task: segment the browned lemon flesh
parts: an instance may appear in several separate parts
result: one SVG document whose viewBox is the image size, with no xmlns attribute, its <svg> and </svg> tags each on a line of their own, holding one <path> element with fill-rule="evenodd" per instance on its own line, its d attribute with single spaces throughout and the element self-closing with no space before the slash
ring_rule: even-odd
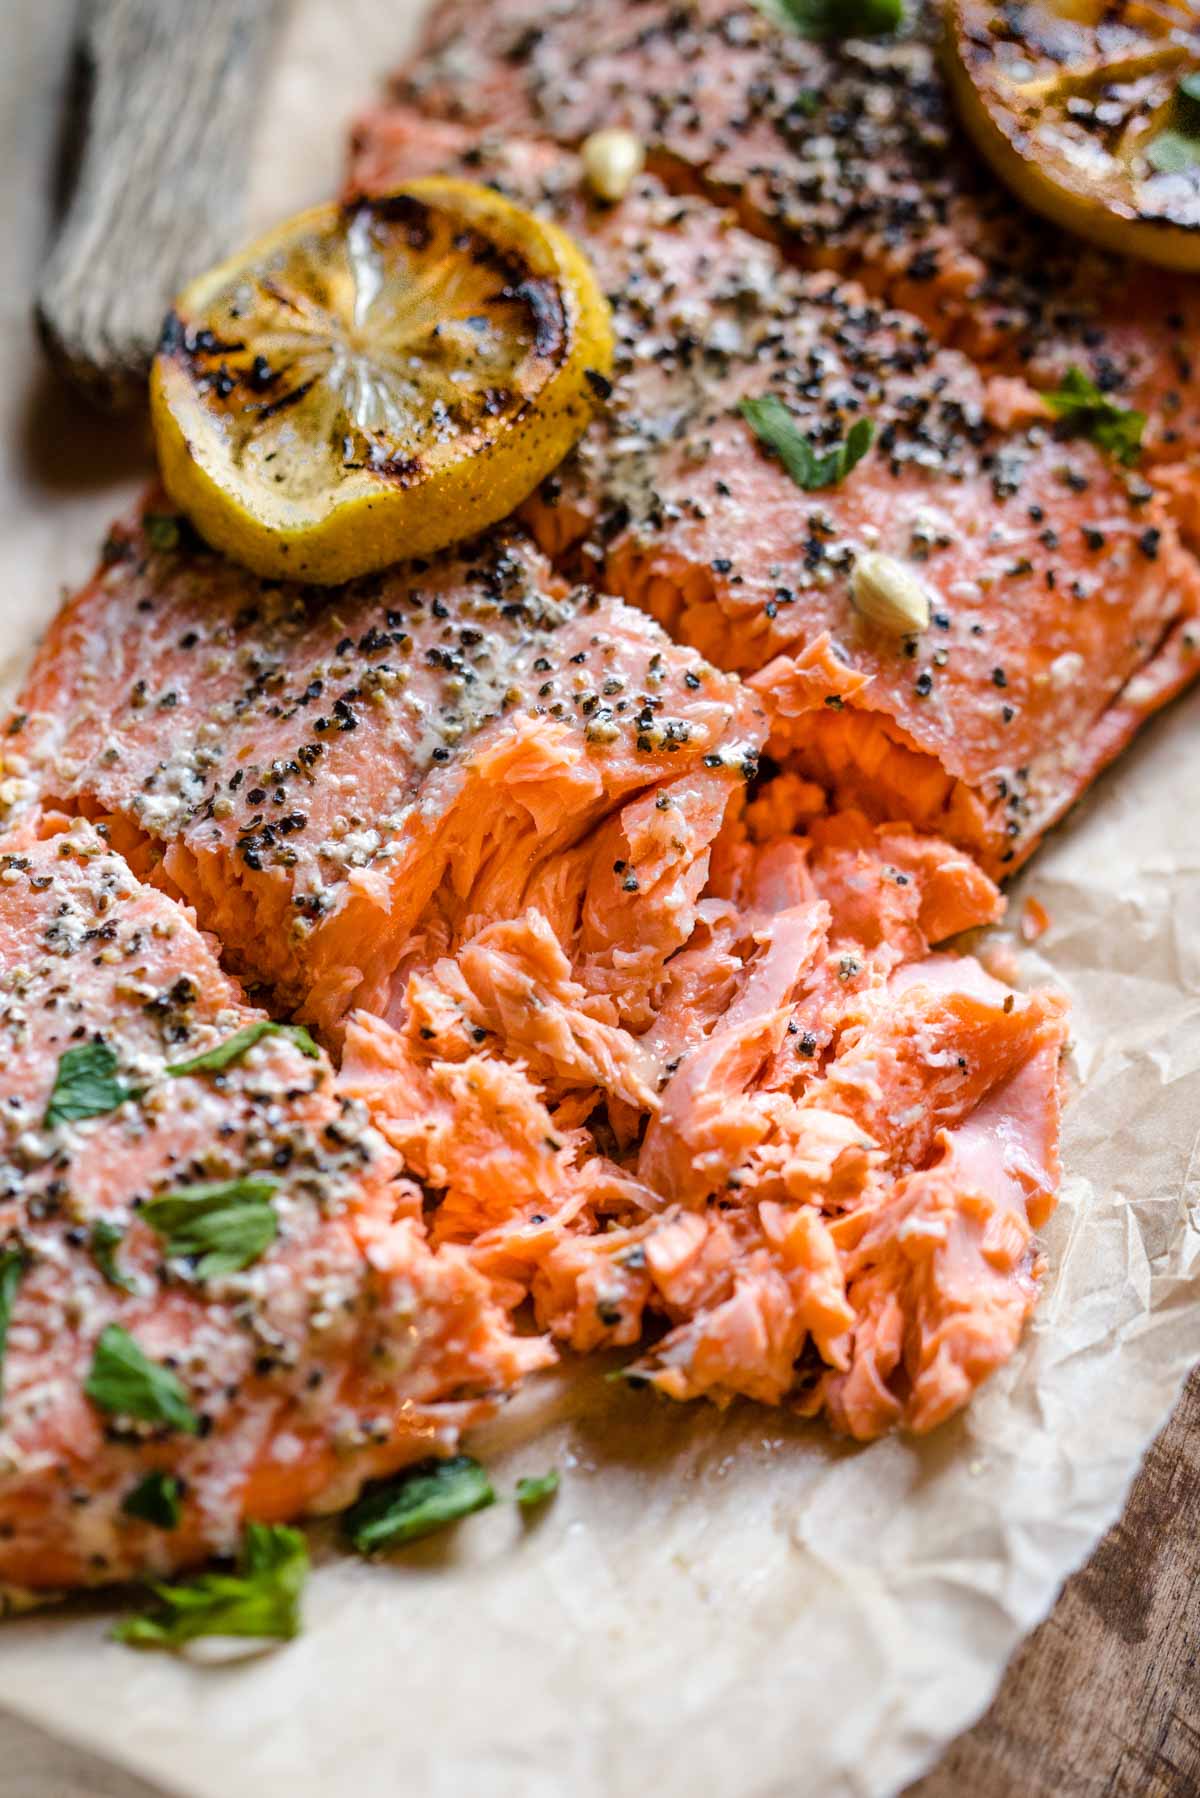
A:
<svg viewBox="0 0 1200 1798">
<path fill-rule="evenodd" d="M 963 122 L 998 173 L 1025 203 L 1068 229 L 1119 253 L 1180 269 L 1200 270 L 1200 78 L 1200 26 L 1200 14 L 1188 0 L 1021 0 L 1002 6 L 986 0 L 947 0 L 946 60 L 950 81 Z"/>
<path fill-rule="evenodd" d="M 176 300 L 151 375 L 151 406 L 158 454 L 166 488 L 208 541 L 259 574 L 331 583 L 463 540 L 509 513 L 554 468 L 586 427 L 612 358 L 608 308 L 585 257 L 566 234 L 484 188 L 456 179 L 428 178 L 380 199 L 307 211 L 192 283 Z"/>
</svg>

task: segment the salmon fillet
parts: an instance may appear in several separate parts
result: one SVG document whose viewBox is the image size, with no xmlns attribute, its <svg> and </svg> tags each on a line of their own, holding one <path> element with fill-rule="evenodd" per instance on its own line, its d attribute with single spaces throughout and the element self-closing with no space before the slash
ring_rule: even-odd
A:
<svg viewBox="0 0 1200 1798">
<path fill-rule="evenodd" d="M 345 1040 L 340 1092 L 362 1102 L 424 1197 L 434 1264 L 470 1268 L 499 1316 L 531 1301 L 540 1329 L 576 1350 L 635 1344 L 652 1318 L 668 1332 L 632 1371 L 678 1397 L 742 1395 L 826 1410 L 840 1428 L 865 1438 L 896 1424 L 931 1428 L 1012 1350 L 1041 1269 L 1032 1233 L 1054 1200 L 1062 1006 L 1046 994 L 1020 999 L 965 957 L 932 954 L 934 945 L 999 915 L 997 888 L 970 858 L 943 841 L 828 807 L 823 792 L 793 772 L 753 781 L 759 710 L 737 681 L 671 644 L 646 616 L 537 581 L 558 633 L 525 620 L 505 673 L 508 707 L 459 748 L 453 796 L 398 750 L 390 702 L 364 704 L 363 639 L 376 618 L 421 642 L 408 570 L 324 599 L 263 586 L 186 543 L 154 549 L 157 513 L 117 531 L 99 577 L 62 613 L 34 667 L 5 742 L 30 795 L 77 807 L 130 847 L 153 903 L 171 913 L 191 893 L 231 956 Z M 279 881 L 290 903 L 306 868 L 306 821 L 264 840 L 263 817 L 290 817 L 300 777 L 278 760 L 308 714 L 295 695 L 333 677 L 320 716 L 357 720 L 305 790 L 305 818 L 320 805 L 365 806 L 347 825 L 362 830 L 406 780 L 425 836 L 452 840 L 395 933 L 385 906 L 342 920 L 356 959 L 381 974 L 333 981 L 336 1005 L 317 996 L 338 948 L 312 958 L 306 931 L 286 947 L 240 927 L 235 888 L 248 885 L 265 920 L 259 882 Z M 531 549 L 503 534 L 462 562 L 420 570 L 423 616 L 455 634 L 491 556 L 539 569 Z M 461 814 L 519 837 L 503 796 L 529 736 L 537 745 L 521 798 L 536 824 L 514 842 L 479 848 Z M 216 796 L 226 796 L 264 867 L 240 866 L 213 828 Z M 919 1241 L 921 1266 L 893 1285 L 893 1306 L 880 1321 L 877 1266 Z M 546 1348 L 523 1340 L 512 1351 L 538 1361 Z M 265 785 L 241 798 L 240 767 Z M 569 723 L 565 691 L 578 693 L 581 721 Z M 550 676 L 578 667 L 578 689 Z"/>
<path fill-rule="evenodd" d="M 653 166 L 676 187 L 699 189 L 735 207 L 743 225 L 774 240 L 806 268 L 834 268 L 921 318 L 938 340 L 969 352 L 985 375 L 1021 376 L 1040 389 L 1053 389 L 1073 364 L 1122 405 L 1146 412 L 1148 455 L 1171 466 L 1182 519 L 1200 535 L 1200 377 L 1189 347 L 1200 329 L 1200 296 L 1193 281 L 1157 271 L 1149 282 L 1136 265 L 1083 246 L 1014 204 L 959 131 L 936 54 L 941 12 L 934 0 L 919 0 L 895 39 L 816 43 L 776 25 L 750 0 L 705 0 L 685 7 L 662 0 L 566 0 L 549 7 L 526 0 L 497 0 L 485 10 L 453 0 L 433 10 L 417 55 L 392 83 L 394 99 L 433 118 L 576 144 L 599 127 L 627 126 L 643 137 Z M 361 177 L 371 181 L 387 153 L 388 109 L 361 119 L 354 138 Z"/>
<path fill-rule="evenodd" d="M 390 572 L 331 593 L 262 582 L 180 537 L 181 523 L 151 510 L 114 529 L 97 576 L 56 618 L 27 679 L 5 741 L 6 766 L 47 802 L 105 820 L 141 875 L 190 902 L 236 972 L 268 986 L 280 1011 L 299 1012 L 334 1039 L 344 1015 L 357 1004 L 386 1015 L 412 956 L 455 946 L 481 917 L 514 916 L 534 901 L 551 914 L 615 1017 L 644 1009 L 664 961 L 690 930 L 689 909 L 730 796 L 752 775 L 763 728 L 759 705 L 736 682 L 671 644 L 645 615 L 587 593 L 569 594 L 525 538 L 504 532 L 457 556 Z M 678 791 L 683 820 L 655 864 L 659 900 L 622 889 L 589 845 L 618 845 L 637 824 L 645 794 Z"/>
<path fill-rule="evenodd" d="M 270 1522 L 347 1503 L 362 1480 L 433 1452 L 444 1452 L 550 1351 L 537 1338 L 514 1338 L 486 1283 L 459 1249 L 432 1254 L 421 1221 L 421 1196 L 357 1104 L 344 1095 L 324 1054 L 284 1033 L 264 1035 L 219 1070 L 178 1071 L 264 1018 L 218 965 L 214 946 L 180 904 L 138 880 L 99 830 L 83 820 L 35 818 L 0 841 L 0 1242 L 0 1264 L 13 1284 L 3 1364 L 0 1578 L 33 1590 L 96 1583 L 167 1569 L 233 1549 L 244 1518 Z M 170 1195 L 195 1206 L 206 1191 L 209 1205 L 239 1201 L 244 1265 L 208 1268 L 198 1240 L 167 1235 L 161 1212 Z M 174 1388 L 175 1404 L 128 1409 L 96 1379 L 116 1335 Z M 178 1483 L 179 1521 L 165 1528 L 124 1507 L 149 1474 Z"/>
<path fill-rule="evenodd" d="M 885 308 L 831 274 L 800 274 L 705 200 L 668 194 L 648 176 L 615 209 L 588 205 L 576 160 L 541 144 L 473 142 L 469 131 L 391 113 L 387 154 L 369 173 L 382 186 L 447 161 L 558 217 L 587 246 L 614 306 L 617 340 L 613 391 L 604 415 L 526 511 L 544 549 L 653 613 L 673 636 L 748 678 L 772 719 L 768 749 L 880 819 L 902 815 L 969 848 L 995 876 L 1014 870 L 1146 717 L 1195 675 L 1200 578 L 1156 479 L 1124 468 L 1091 443 L 1049 429 L 1030 390 L 1024 423 L 989 424 L 987 386 L 969 360 L 937 345 L 917 318 Z M 837 444 L 859 417 L 874 421 L 877 447 L 835 487 L 806 492 L 756 439 L 739 406 L 775 394 L 801 434 L 822 449 Z M 920 584 L 931 612 L 927 629 L 882 628 L 858 603 L 856 571 L 865 554 L 887 555 Z"/>
<path fill-rule="evenodd" d="M 1190 372 L 1140 293 L 1114 299 L 1044 263 L 1067 312 L 1034 311 L 1038 264 L 1009 249 L 988 182 L 955 162 L 926 14 L 901 42 L 827 47 L 780 35 L 747 5 L 500 0 L 482 18 L 449 1 L 432 22 L 425 57 L 358 131 L 351 194 L 448 167 L 558 218 L 585 245 L 614 304 L 618 355 L 602 418 L 515 523 L 455 552 L 327 591 L 257 580 L 209 552 L 157 494 L 113 529 L 95 577 L 53 623 L 0 740 L 10 832 L 0 845 L 0 1032 L 7 1120 L 0 1303 L 11 1294 L 1 1411 L 0 1578 L 41 1589 L 161 1571 L 232 1547 L 241 1526 L 346 1504 L 365 1478 L 439 1452 L 558 1351 L 634 1350 L 624 1375 L 675 1398 L 786 1404 L 857 1439 L 937 1427 L 1014 1351 L 1044 1271 L 1036 1236 L 1056 1201 L 1065 1003 L 1052 993 L 1019 994 L 952 943 L 1002 915 L 997 887 L 1144 718 L 1195 674 L 1200 577 L 1180 538 L 1192 505 Z M 1038 393 L 1073 363 L 1149 411 L 1147 470 L 1130 471 L 1055 425 Z M 821 452 L 869 417 L 876 446 L 840 483 L 805 490 L 753 433 L 740 408 L 772 394 Z M 624 121 L 650 145 L 651 169 L 615 208 L 589 201 L 567 142 Z M 868 556 L 891 558 L 928 597 L 929 626 L 887 629 L 863 598 Z M 96 1369 L 115 1344 L 150 1379 L 165 1414 L 120 1411 Z M 165 1530 L 127 1504 L 148 1478 L 178 1482 L 179 1522 Z M 186 1220 L 241 1206 L 214 1265 Z M 334 1056 L 255 1009 L 237 980 L 315 1030 Z M 256 1040 L 215 1068 L 210 1054 L 246 1028 Z"/>
</svg>

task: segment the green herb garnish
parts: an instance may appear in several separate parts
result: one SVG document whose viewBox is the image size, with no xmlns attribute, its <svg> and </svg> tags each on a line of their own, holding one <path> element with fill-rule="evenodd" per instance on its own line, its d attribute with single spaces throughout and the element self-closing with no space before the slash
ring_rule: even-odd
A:
<svg viewBox="0 0 1200 1798">
<path fill-rule="evenodd" d="M 43 1119 L 44 1125 L 50 1129 L 58 1124 L 106 1114 L 115 1109 L 134 1094 L 116 1077 L 117 1057 L 110 1045 L 101 1039 L 78 1045 L 64 1052 L 59 1061 L 54 1085 Z"/>
<path fill-rule="evenodd" d="M 741 401 L 740 411 L 758 437 L 775 451 L 790 477 L 805 491 L 822 490 L 839 484 L 866 454 L 874 438 L 874 423 L 864 417 L 855 421 L 843 442 L 826 451 L 820 451 L 801 433 L 781 399 L 775 393 Z"/>
<path fill-rule="evenodd" d="M 4 1249 L 0 1254 L 0 1397 L 3 1393 L 4 1365 L 7 1343 L 7 1336 L 17 1292 L 28 1265 L 28 1255 L 22 1247 Z"/>
<path fill-rule="evenodd" d="M 106 1219 L 98 1219 L 93 1222 L 90 1233 L 89 1244 L 94 1259 L 106 1281 L 113 1286 L 128 1293 L 137 1292 L 136 1282 L 120 1270 L 115 1257 L 125 1234 L 122 1229 Z"/>
<path fill-rule="evenodd" d="M 243 1637 L 285 1640 L 295 1637 L 300 1630 L 300 1599 L 310 1564 L 304 1535 L 288 1526 L 249 1523 L 246 1527 L 238 1569 L 235 1573 L 209 1572 L 182 1584 L 154 1584 L 151 1589 L 157 1604 L 150 1613 L 125 1620 L 114 1628 L 115 1639 L 139 1647 L 177 1647 L 203 1636 Z"/>
<path fill-rule="evenodd" d="M 529 1509 L 540 1505 L 556 1494 L 560 1485 L 560 1475 L 557 1469 L 551 1469 L 542 1476 L 525 1476 L 518 1480 L 515 1493 L 516 1501 L 523 1509 Z"/>
<path fill-rule="evenodd" d="M 1146 416 L 1142 411 L 1122 409 L 1093 383 L 1082 370 L 1073 364 L 1067 371 L 1059 389 L 1042 393 L 1042 398 L 1056 415 L 1067 420 L 1081 433 L 1111 454 L 1125 466 L 1138 461 Z"/>
<path fill-rule="evenodd" d="M 250 1023 L 211 1049 L 184 1062 L 168 1065 L 164 1072 L 173 1077 L 223 1071 L 265 1036 L 283 1035 L 289 1037 L 304 1056 L 316 1059 L 320 1053 L 318 1046 L 306 1028 L 298 1025 L 284 1025 L 271 1020 L 262 1019 Z"/>
<path fill-rule="evenodd" d="M 125 1329 L 115 1324 L 107 1325 L 99 1338 L 84 1389 L 88 1397 L 105 1413 L 167 1426 L 194 1435 L 200 1424 L 188 1401 L 184 1387 L 172 1371 L 149 1358 Z"/>
<path fill-rule="evenodd" d="M 1157 172 L 1168 174 L 1186 173 L 1200 165 L 1200 137 L 1171 128 L 1166 128 L 1155 136 L 1148 144 L 1145 151 L 1146 159 Z"/>
<path fill-rule="evenodd" d="M 635 1364 L 631 1363 L 608 1370 L 604 1375 L 604 1380 L 608 1383 L 624 1383 L 632 1390 L 644 1388 L 652 1383 L 648 1375 Z"/>
<path fill-rule="evenodd" d="M 176 515 L 164 514 L 146 514 L 143 519 L 143 527 L 147 538 L 153 548 L 162 551 L 169 551 L 178 547 L 180 538 L 180 521 Z"/>
<path fill-rule="evenodd" d="M 903 20 L 903 0 L 758 0 L 760 8 L 779 23 L 789 27 L 808 39 L 820 41 L 857 37 L 868 38 L 890 34 L 898 29 Z"/>
<path fill-rule="evenodd" d="M 182 1511 L 180 1483 L 174 1475 L 160 1471 L 152 1471 L 127 1493 L 121 1504 L 122 1511 L 130 1516 L 167 1530 L 173 1530 L 178 1526 Z"/>
<path fill-rule="evenodd" d="M 485 1470 L 470 1456 L 458 1456 L 442 1461 L 433 1460 L 420 1463 L 397 1478 L 370 1488 L 344 1516 L 343 1529 L 360 1553 L 369 1553 L 405 1544 L 435 1532 L 469 1514 L 492 1505 L 496 1497 Z"/>
<path fill-rule="evenodd" d="M 1145 149 L 1146 159 L 1157 172 L 1170 174 L 1185 173 L 1200 166 L 1200 73 L 1192 73 L 1182 77 L 1178 82 L 1167 126 L 1150 140 Z"/>
<path fill-rule="evenodd" d="M 1171 131 L 1161 131 L 1146 144 L 1146 162 L 1161 174 L 1185 174 L 1190 170 L 1200 166 L 1200 137 L 1191 137 L 1187 131 Z"/>
<path fill-rule="evenodd" d="M 277 1235 L 278 1223 L 272 1200 L 278 1182 L 269 1175 L 245 1175 L 229 1181 L 180 1187 L 155 1196 L 143 1206 L 139 1215 L 163 1238 L 169 1255 L 194 1258 L 194 1273 L 200 1281 L 238 1272 L 257 1260 Z"/>
</svg>

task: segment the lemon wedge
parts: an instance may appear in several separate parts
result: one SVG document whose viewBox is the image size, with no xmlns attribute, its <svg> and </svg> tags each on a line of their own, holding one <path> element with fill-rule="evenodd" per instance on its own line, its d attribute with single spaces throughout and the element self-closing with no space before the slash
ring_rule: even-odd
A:
<svg viewBox="0 0 1200 1798">
<path fill-rule="evenodd" d="M 1200 16 L 1191 0 L 974 0 L 947 0 L 946 59 L 950 84 L 965 126 L 1003 180 L 1030 207 L 1086 239 L 1123 254 L 1179 269 L 1200 270 Z"/>
<path fill-rule="evenodd" d="M 463 540 L 507 514 L 555 467 L 587 425 L 611 367 L 612 337 L 608 307 L 585 256 L 566 234 L 480 185 L 437 177 L 416 180 L 386 197 L 306 211 L 187 287 L 169 316 L 151 374 L 151 415 L 166 491 L 211 544 L 261 575 L 331 583 Z"/>
</svg>

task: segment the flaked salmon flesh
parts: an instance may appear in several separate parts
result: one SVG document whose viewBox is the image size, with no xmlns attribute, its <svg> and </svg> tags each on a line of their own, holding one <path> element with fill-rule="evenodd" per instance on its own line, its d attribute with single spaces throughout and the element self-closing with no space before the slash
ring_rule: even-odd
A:
<svg viewBox="0 0 1200 1798">
<path fill-rule="evenodd" d="M 971 849 L 994 876 L 1013 871 L 1147 715 L 1194 675 L 1200 655 L 1200 580 L 1154 473 L 1126 469 L 1090 442 L 1057 436 L 1026 388 L 1025 422 L 989 423 L 987 385 L 970 360 L 937 344 L 923 324 L 827 273 L 801 274 L 704 199 L 668 194 L 648 176 L 615 207 L 591 205 L 575 158 L 519 140 L 480 145 L 466 129 L 391 111 L 371 164 L 358 163 L 356 179 L 386 186 L 446 161 L 559 218 L 587 246 L 613 302 L 618 346 L 607 412 L 526 511 L 543 546 L 558 558 L 577 548 L 580 567 L 609 590 L 648 608 L 677 639 L 746 676 L 772 720 L 768 749 L 883 820 L 900 814 Z M 800 433 L 822 448 L 837 445 L 861 417 L 875 425 L 875 450 L 834 487 L 806 492 L 758 442 L 739 405 L 776 395 Z M 861 610 L 854 582 L 865 555 L 886 555 L 918 584 L 930 616 L 898 632 Z"/>
<path fill-rule="evenodd" d="M 839 1428 L 865 1440 L 899 1423 L 923 1430 L 944 1419 L 1012 1349 L 1034 1299 L 1040 1264 L 1032 1233 L 1051 1211 L 1056 1184 L 1059 1065 L 1065 1026 L 1062 1003 L 1044 994 L 1020 999 L 966 956 L 930 954 L 930 940 L 997 916 L 997 892 L 965 856 L 904 826 L 873 827 L 859 814 L 817 815 L 804 835 L 755 837 L 787 793 L 758 800 L 723 835 L 693 941 L 675 959 L 642 1048 L 665 1069 L 649 1118 L 587 1129 L 582 1107 L 546 1107 L 545 1089 L 509 1061 L 475 1050 L 462 1023 L 474 1017 L 459 969 L 446 962 L 410 987 L 411 1015 L 400 1029 L 361 1012 L 348 1025 L 343 1078 L 420 1179 L 441 1192 L 434 1241 L 461 1245 L 513 1305 L 531 1294 L 538 1324 L 577 1351 L 637 1344 L 654 1314 L 670 1328 L 627 1372 L 677 1398 L 742 1396 L 826 1411 Z M 543 974 L 537 1008 L 567 1007 Z"/>
<path fill-rule="evenodd" d="M 356 126 L 347 200 L 443 170 L 486 182 L 563 224 L 588 252 L 613 306 L 617 357 L 600 418 L 517 519 L 459 550 L 330 591 L 257 580 L 209 551 L 157 493 L 113 529 L 94 577 L 54 620 L 0 738 L 9 833 L 0 844 L 0 1019 L 5 1107 L 0 1285 L 14 1274 L 0 1413 L 0 1579 L 41 1590 L 162 1571 L 231 1548 L 240 1525 L 344 1505 L 365 1479 L 454 1444 L 530 1373 L 566 1353 L 621 1350 L 626 1378 L 675 1398 L 784 1404 L 858 1440 L 941 1424 L 1015 1350 L 1044 1272 L 1037 1236 L 1056 1202 L 1066 1003 L 1052 992 L 1019 993 L 962 946 L 1004 912 L 996 881 L 1014 871 L 1141 723 L 1197 672 L 1200 400 L 1184 341 L 1200 317 L 1192 287 L 1068 245 L 1013 209 L 956 136 L 937 65 L 931 5 L 889 41 L 813 44 L 733 0 L 496 0 L 483 14 L 447 0 L 390 97 Z M 242 1267 L 212 1273 L 153 1222 L 173 1192 L 267 1179 L 270 1235 Z M 107 1410 L 92 1376 L 103 1336 L 116 1326 L 177 1383 L 197 1428 Z M 870 419 L 874 446 L 849 473 L 805 489 L 751 428 L 742 407 L 773 395 L 818 454 Z M 1117 405 L 1147 412 L 1141 459 L 1126 466 L 1051 413 L 1043 396 L 1078 367 Z M 614 124 L 638 132 L 649 166 L 615 205 L 590 198 L 575 147 Z M 71 1120 L 46 1111 L 67 1054 L 82 1045 L 112 1051 L 113 1106 Z M 215 1072 L 171 1073 L 264 1016 L 304 1021 L 322 1044 L 276 1031 Z M 179 1481 L 180 1522 L 163 1529 L 125 1508 L 148 1472 Z M 868 604 L 865 572 L 903 584 L 908 624 Z"/>
</svg>

